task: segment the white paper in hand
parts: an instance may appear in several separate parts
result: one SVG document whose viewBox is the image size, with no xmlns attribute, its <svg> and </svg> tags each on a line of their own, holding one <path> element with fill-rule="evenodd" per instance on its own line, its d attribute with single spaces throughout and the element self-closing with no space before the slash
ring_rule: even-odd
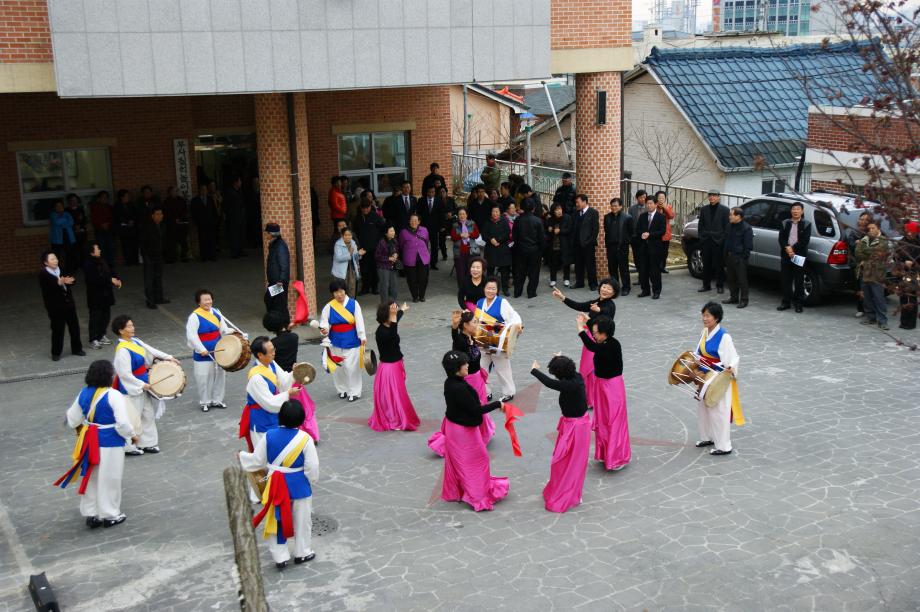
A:
<svg viewBox="0 0 920 612">
<path fill-rule="evenodd" d="M 806 260 L 804 256 L 798 255 L 793 255 L 791 259 L 792 263 L 798 266 L 803 267 L 805 264 Z"/>
<path fill-rule="evenodd" d="M 268 287 L 268 291 L 271 297 L 274 297 L 284 292 L 284 287 L 280 282 L 275 284 Z"/>
</svg>

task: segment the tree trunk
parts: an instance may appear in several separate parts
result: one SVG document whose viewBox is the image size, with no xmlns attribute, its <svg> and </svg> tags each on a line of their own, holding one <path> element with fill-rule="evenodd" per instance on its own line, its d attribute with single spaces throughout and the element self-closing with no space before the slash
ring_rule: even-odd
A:
<svg viewBox="0 0 920 612">
<path fill-rule="evenodd" d="M 249 485 L 247 477 L 240 467 L 229 467 L 224 470 L 223 477 L 229 521 L 234 547 L 235 558 L 240 580 L 240 607 L 243 612 L 267 612 L 269 608 L 266 601 L 261 571 L 261 567 L 255 534 L 252 524 L 252 514 L 249 498 Z"/>
</svg>

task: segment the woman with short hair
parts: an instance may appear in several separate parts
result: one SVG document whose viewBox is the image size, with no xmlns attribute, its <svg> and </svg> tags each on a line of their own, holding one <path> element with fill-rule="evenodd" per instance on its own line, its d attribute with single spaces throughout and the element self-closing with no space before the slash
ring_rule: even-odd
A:
<svg viewBox="0 0 920 612">
<path fill-rule="evenodd" d="M 744 424 L 744 416 L 741 408 L 735 376 L 740 361 L 731 336 L 722 328 L 723 310 L 722 306 L 715 302 L 708 302 L 701 308 L 701 315 L 704 328 L 694 354 L 700 362 L 703 372 L 728 372 L 732 379 L 724 394 L 714 406 L 707 406 L 704 399 L 707 390 L 714 379 L 707 380 L 698 395 L 697 416 L 700 439 L 696 444 L 696 448 L 711 446 L 710 455 L 718 456 L 731 454 L 733 450 L 730 438 L 730 429 L 733 422 L 739 426 Z"/>
<path fill-rule="evenodd" d="M 379 362 L 378 369 L 374 378 L 373 411 L 368 421 L 368 426 L 375 431 L 387 431 L 392 430 L 413 431 L 417 429 L 420 422 L 408 393 L 406 385 L 406 374 L 397 326 L 409 306 L 404 303 L 401 309 L 394 301 L 378 305 L 376 316 L 379 325 L 375 333 L 375 337 L 379 354 Z"/>
</svg>

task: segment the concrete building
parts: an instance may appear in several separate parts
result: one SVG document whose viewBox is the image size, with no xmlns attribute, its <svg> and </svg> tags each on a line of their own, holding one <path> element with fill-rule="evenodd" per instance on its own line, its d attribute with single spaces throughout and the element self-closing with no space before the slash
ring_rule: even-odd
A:
<svg viewBox="0 0 920 612">
<path fill-rule="evenodd" d="M 241 172 L 247 185 L 256 174 L 260 179 L 259 219 L 279 222 L 298 258 L 297 276 L 313 286 L 313 218 L 329 223 L 325 197 L 330 175 L 344 174 L 384 195 L 404 176 L 419 184 L 432 160 L 449 174 L 452 145 L 451 87 L 463 83 L 549 78 L 552 74 L 576 74 L 578 93 L 581 188 L 604 201 L 620 187 L 621 74 L 632 67 L 629 31 L 631 8 L 626 0 L 309 0 L 22 0 L 0 3 L 0 163 L 0 274 L 33 270 L 47 240 L 46 217 L 50 205 L 69 191 L 85 195 L 151 184 L 161 193 L 171 184 L 192 195 L 200 178 L 222 181 L 228 172 Z M 311 184 L 320 197 L 311 201 Z"/>
<path fill-rule="evenodd" d="M 815 34 L 845 33 L 844 21 L 837 15 L 838 7 L 832 0 L 712 0 L 713 30 L 717 32 L 748 31 L 766 32 L 788 36 L 799 36 Z"/>
</svg>

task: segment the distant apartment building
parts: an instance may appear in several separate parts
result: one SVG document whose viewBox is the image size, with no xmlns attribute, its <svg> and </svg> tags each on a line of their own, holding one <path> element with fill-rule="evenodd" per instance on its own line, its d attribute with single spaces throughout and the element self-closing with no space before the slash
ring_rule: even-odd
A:
<svg viewBox="0 0 920 612">
<path fill-rule="evenodd" d="M 836 15 L 836 6 L 827 0 L 713 0 L 713 30 L 717 32 L 774 32 L 786 36 L 803 36 L 811 34 L 823 34 L 840 33 L 844 30 L 842 22 Z"/>
</svg>

